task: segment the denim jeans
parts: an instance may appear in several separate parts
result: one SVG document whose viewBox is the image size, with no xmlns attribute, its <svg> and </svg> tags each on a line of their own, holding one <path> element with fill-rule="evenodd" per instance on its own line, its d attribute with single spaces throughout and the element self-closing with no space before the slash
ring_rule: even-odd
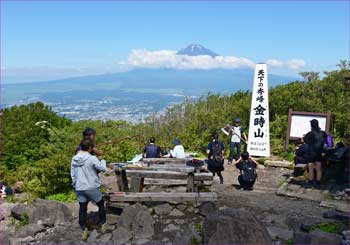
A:
<svg viewBox="0 0 350 245">
<path fill-rule="evenodd" d="M 231 142 L 230 145 L 230 150 L 229 161 L 231 161 L 231 163 L 234 157 L 234 149 L 236 146 L 237 150 L 237 159 L 239 159 L 241 154 L 241 143 L 239 142 Z"/>
</svg>

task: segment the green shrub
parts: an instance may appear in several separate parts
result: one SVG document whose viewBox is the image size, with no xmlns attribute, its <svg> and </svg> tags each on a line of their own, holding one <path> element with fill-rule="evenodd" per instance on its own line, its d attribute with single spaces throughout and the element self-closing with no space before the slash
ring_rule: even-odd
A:
<svg viewBox="0 0 350 245">
<path fill-rule="evenodd" d="M 340 223 L 330 222 L 324 222 L 317 224 L 311 227 L 310 231 L 315 231 L 313 230 L 320 229 L 322 231 L 330 233 L 340 233 L 342 228 L 342 225 Z"/>
<path fill-rule="evenodd" d="M 54 195 L 47 196 L 47 199 L 52 200 L 63 202 L 76 202 L 77 200 L 76 194 L 72 191 L 65 193 L 52 194 Z"/>
</svg>

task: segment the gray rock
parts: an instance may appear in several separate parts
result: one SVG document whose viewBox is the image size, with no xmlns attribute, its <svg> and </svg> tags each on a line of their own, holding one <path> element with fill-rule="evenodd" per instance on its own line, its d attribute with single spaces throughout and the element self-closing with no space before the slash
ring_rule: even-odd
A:
<svg viewBox="0 0 350 245">
<path fill-rule="evenodd" d="M 98 240 L 100 244 L 108 244 L 112 242 L 110 242 L 112 239 L 112 233 L 108 233 L 103 235 L 98 239 Z"/>
<path fill-rule="evenodd" d="M 350 230 L 346 230 L 342 232 L 341 244 L 350 244 Z"/>
<path fill-rule="evenodd" d="M 108 225 L 114 225 L 118 224 L 119 218 L 120 220 L 120 216 L 112 214 L 107 214 L 106 217 L 107 220 L 106 221 Z"/>
<path fill-rule="evenodd" d="M 177 205 L 176 208 L 181 211 L 183 212 L 189 207 L 186 205 L 181 203 Z"/>
<path fill-rule="evenodd" d="M 33 237 L 38 233 L 46 231 L 45 227 L 43 225 L 35 224 L 30 224 L 20 228 L 16 233 L 16 236 L 19 237 L 24 237 L 33 236 Z"/>
<path fill-rule="evenodd" d="M 14 203 L 3 202 L 0 204 L 0 208 L 1 212 L 0 215 L 0 219 L 5 219 L 11 216 L 11 212 L 12 208 L 15 208 L 13 207 L 17 205 Z"/>
<path fill-rule="evenodd" d="M 137 203 L 137 204 L 130 206 L 124 208 L 118 225 L 130 231 L 133 236 L 138 239 L 145 238 L 149 238 L 153 236 L 154 234 L 154 221 L 147 208 L 141 204 Z"/>
<path fill-rule="evenodd" d="M 215 203 L 211 202 L 205 202 L 201 203 L 201 204 L 198 209 L 198 213 L 201 215 L 206 216 L 210 213 L 211 213 L 217 210 L 217 207 Z"/>
<path fill-rule="evenodd" d="M 158 205 L 154 207 L 155 213 L 158 215 L 166 215 L 170 213 L 172 209 L 172 207 L 167 203 L 159 205 Z"/>
<path fill-rule="evenodd" d="M 88 240 L 87 238 L 87 243 L 94 243 L 96 242 L 99 235 L 99 234 L 95 228 L 89 235 Z"/>
<path fill-rule="evenodd" d="M 317 229 L 311 233 L 310 234 L 311 240 L 311 244 L 340 244 L 341 242 L 341 236 L 337 234 L 324 232 L 318 229 Z"/>
<path fill-rule="evenodd" d="M 133 241 L 133 244 L 144 244 L 150 241 L 149 239 L 141 238 L 143 239 L 138 239 Z"/>
<path fill-rule="evenodd" d="M 186 220 L 182 219 L 177 219 L 173 221 L 177 224 L 181 224 L 179 225 L 184 224 L 186 223 Z"/>
<path fill-rule="evenodd" d="M 112 234 L 113 243 L 116 244 L 123 244 L 129 242 L 132 237 L 132 233 L 125 228 L 123 227 L 118 227 Z"/>
<path fill-rule="evenodd" d="M 272 239 L 277 240 L 282 239 L 284 241 L 288 240 L 293 238 L 293 231 L 288 229 L 283 228 L 275 226 L 268 226 L 266 227 L 269 234 Z"/>
<path fill-rule="evenodd" d="M 206 216 L 203 227 L 204 239 L 204 243 L 209 244 L 224 244 L 243 243 L 247 244 L 252 243 L 264 243 L 266 244 L 271 243 L 271 239 L 264 225 L 254 216 L 249 212 L 244 210 L 238 209 L 226 208 L 228 209 L 219 210 L 211 213 Z"/>
<path fill-rule="evenodd" d="M 184 216 L 184 213 L 180 211 L 175 208 L 169 213 L 169 216 L 179 217 Z"/>
<path fill-rule="evenodd" d="M 174 225 L 174 224 L 170 224 L 166 226 L 164 230 L 163 228 L 163 232 L 167 232 L 171 231 L 180 230 L 180 227 Z"/>
<path fill-rule="evenodd" d="M 34 241 L 34 238 L 30 236 L 26 236 L 28 237 L 18 238 L 14 238 L 10 239 L 10 243 L 13 244 L 26 244 Z"/>
<path fill-rule="evenodd" d="M 56 224 L 63 223 L 71 221 L 73 217 L 71 212 L 68 207 L 64 204 L 59 202 L 48 200 L 40 199 L 36 199 L 33 204 L 25 205 L 21 203 L 16 205 L 11 209 L 11 213 L 13 217 L 20 220 L 24 218 L 26 213 L 29 217 L 29 223 L 38 224 L 38 221 L 41 221 L 42 224 L 49 226 Z"/>
<path fill-rule="evenodd" d="M 14 219 L 22 220 L 24 217 L 24 215 L 30 215 L 32 211 L 29 206 L 25 205 L 21 203 L 18 204 L 16 204 L 13 208 L 12 206 L 11 213 L 12 217 L 16 218 Z"/>
</svg>

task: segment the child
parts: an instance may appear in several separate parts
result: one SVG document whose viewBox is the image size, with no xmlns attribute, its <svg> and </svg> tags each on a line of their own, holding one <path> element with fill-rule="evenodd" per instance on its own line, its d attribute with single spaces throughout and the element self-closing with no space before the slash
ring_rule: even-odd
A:
<svg viewBox="0 0 350 245">
<path fill-rule="evenodd" d="M 238 180 L 241 187 L 245 190 L 252 190 L 257 177 L 256 169 L 257 165 L 256 161 L 250 157 L 248 152 L 244 152 L 241 154 L 241 158 L 237 161 L 236 166 L 240 171 L 241 174 L 239 175 Z"/>
</svg>

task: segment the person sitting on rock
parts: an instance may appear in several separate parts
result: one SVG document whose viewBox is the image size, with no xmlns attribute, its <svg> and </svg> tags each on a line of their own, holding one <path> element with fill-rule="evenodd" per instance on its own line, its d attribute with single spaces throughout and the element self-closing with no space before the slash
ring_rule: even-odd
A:
<svg viewBox="0 0 350 245">
<path fill-rule="evenodd" d="M 77 196 L 80 208 L 79 209 L 79 223 L 82 230 L 82 239 L 85 240 L 88 238 L 88 232 L 86 224 L 87 216 L 87 210 L 88 202 L 92 201 L 96 203 L 98 207 L 99 219 L 101 225 L 101 229 L 102 233 L 106 233 L 106 212 L 102 195 L 100 189 L 99 189 L 101 185 L 99 177 L 99 172 L 106 172 L 106 162 L 103 160 L 100 161 L 98 158 L 90 153 L 94 146 L 94 142 L 89 138 L 85 138 L 81 143 L 81 149 L 77 153 L 72 159 L 71 164 L 71 172 L 72 184 Z"/>
<path fill-rule="evenodd" d="M 96 138 L 96 130 L 92 128 L 88 127 L 82 132 L 82 135 L 83 137 L 81 142 L 83 141 L 85 139 L 91 139 L 93 143 L 93 147 L 90 153 L 93 155 L 97 156 L 101 156 L 103 154 L 96 148 L 95 144 Z M 80 143 L 75 152 L 76 155 L 78 151 L 81 150 L 81 145 L 82 144 Z"/>
<path fill-rule="evenodd" d="M 155 138 L 153 137 L 151 137 L 149 141 L 150 142 L 145 148 L 144 147 L 143 158 L 160 158 L 161 156 L 161 148 L 155 144 Z"/>
<path fill-rule="evenodd" d="M 7 185 L 7 183 L 6 182 L 2 182 L 0 185 L 0 193 L 2 194 L 0 194 L 2 198 L 7 198 L 5 197 L 11 196 L 13 195 L 13 191 L 11 187 Z"/>
<path fill-rule="evenodd" d="M 218 133 L 213 133 L 212 137 L 212 141 L 208 144 L 207 150 L 208 158 L 208 170 L 213 173 L 214 177 L 216 172 L 220 179 L 220 184 L 223 184 L 223 177 L 221 173 L 224 169 L 224 143 L 219 141 L 219 137 Z"/>
<path fill-rule="evenodd" d="M 240 175 L 238 176 L 238 180 L 241 187 L 245 190 L 252 190 L 257 177 L 256 169 L 257 167 L 257 163 L 254 159 L 250 157 L 248 152 L 243 152 L 241 155 L 240 159 L 237 161 L 236 166 L 240 171 Z"/>
<path fill-rule="evenodd" d="M 181 143 L 179 139 L 175 139 L 173 142 L 174 146 L 173 150 L 170 150 L 171 157 L 176 158 L 184 158 L 186 157 L 185 153 L 184 148 L 181 144 Z"/>
</svg>

